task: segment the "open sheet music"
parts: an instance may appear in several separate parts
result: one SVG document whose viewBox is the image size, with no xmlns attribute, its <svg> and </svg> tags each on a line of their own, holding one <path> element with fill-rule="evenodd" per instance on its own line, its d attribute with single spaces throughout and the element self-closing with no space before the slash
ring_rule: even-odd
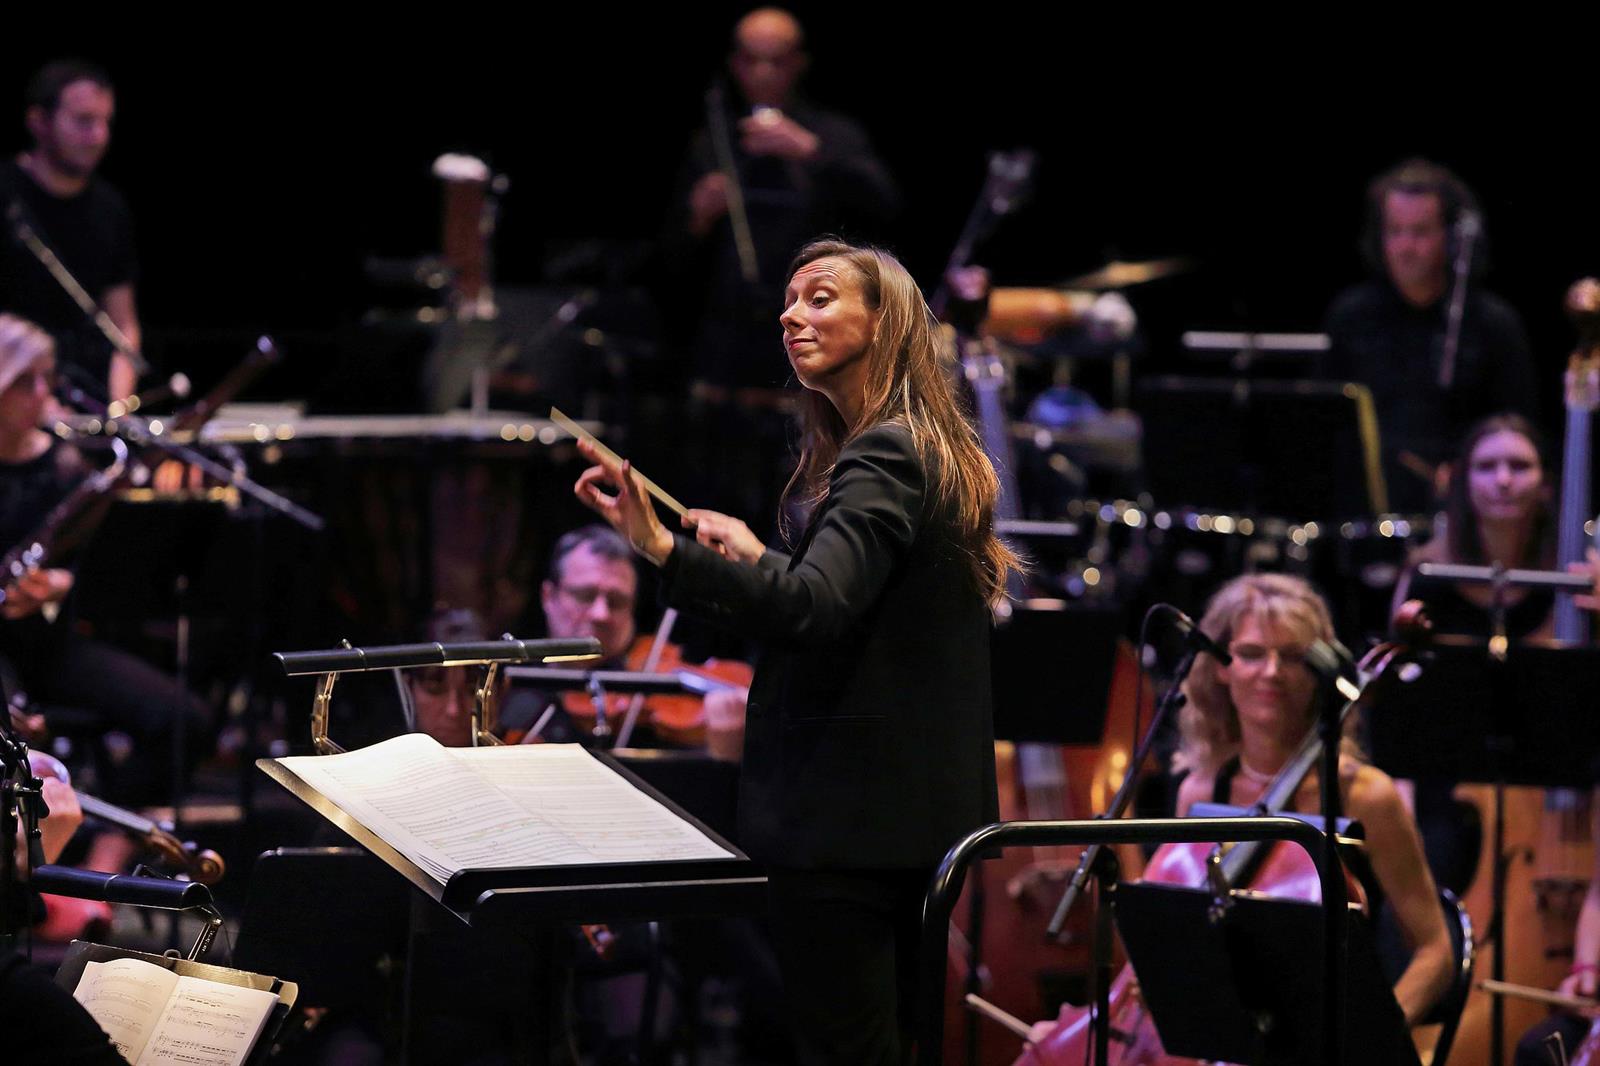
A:
<svg viewBox="0 0 1600 1066">
<path fill-rule="evenodd" d="M 283 758 L 277 763 L 322 794 L 440 882 L 463 870 L 718 859 L 735 857 L 705 834 L 577 744 L 445 748 L 425 734 L 406 734 L 360 750 L 333 755 Z"/>
<path fill-rule="evenodd" d="M 126 957 L 108 962 L 88 961 L 73 993 L 111 1038 L 120 1053 L 132 1066 L 237 1066 L 245 1062 L 280 999 L 275 993 L 175 973 L 156 964 Z"/>
</svg>

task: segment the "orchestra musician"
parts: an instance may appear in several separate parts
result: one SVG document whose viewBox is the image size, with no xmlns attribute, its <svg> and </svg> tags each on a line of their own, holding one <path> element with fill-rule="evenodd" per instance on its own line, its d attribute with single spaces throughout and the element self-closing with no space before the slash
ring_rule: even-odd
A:
<svg viewBox="0 0 1600 1066">
<path fill-rule="evenodd" d="M 176 715 L 186 714 L 196 734 L 206 717 L 203 703 L 181 686 L 137 657 L 76 633 L 70 623 L 73 571 L 56 563 L 31 570 L 5 586 L 5 602 L 0 607 L 0 654 L 20 688 L 34 701 L 45 706 L 89 711 L 103 719 L 102 743 L 113 729 L 134 740 L 126 759 L 101 759 L 103 797 L 126 806 L 155 801 L 163 792 L 170 762 L 171 736 Z M 0 545 L 4 553 L 30 536 L 45 516 L 90 470 L 77 448 L 38 427 L 53 409 L 56 365 L 53 339 L 42 329 L 14 315 L 0 314 Z M 132 856 L 132 846 L 118 834 L 101 834 L 95 837 L 84 866 L 108 872 L 123 871 Z"/>
<path fill-rule="evenodd" d="M 1556 563 L 1556 533 L 1542 436 L 1527 419 L 1513 412 L 1486 417 L 1468 430 L 1451 465 L 1445 504 L 1445 531 L 1412 553 L 1410 565 L 1428 562 L 1550 570 Z M 1414 584 L 1410 568 L 1396 590 L 1395 605 L 1411 597 L 1425 600 L 1436 633 L 1487 637 L 1493 593 L 1488 586 Z M 1506 632 L 1512 640 L 1551 638 L 1554 594 L 1547 590 L 1508 588 L 1501 591 L 1506 608 Z M 1595 609 L 1595 597 L 1575 597 L 1580 606 Z M 1600 569 L 1591 549 L 1589 569 Z"/>
<path fill-rule="evenodd" d="M 1226 667 L 1210 656 L 1199 656 L 1182 687 L 1186 700 L 1179 717 L 1179 747 L 1173 758 L 1173 770 L 1184 774 L 1177 793 L 1177 816 L 1186 816 L 1195 804 L 1208 802 L 1248 808 L 1262 800 L 1280 772 L 1290 763 L 1316 724 L 1317 678 L 1305 660 L 1313 641 L 1335 639 L 1328 606 L 1305 580 L 1287 575 L 1259 573 L 1234 578 L 1212 596 L 1199 627 L 1233 657 Z M 1339 766 L 1341 811 L 1363 825 L 1370 869 L 1392 909 L 1411 956 L 1393 990 L 1408 1023 L 1416 1024 L 1448 987 L 1453 968 L 1452 947 L 1434 882 L 1424 861 L 1420 838 L 1392 778 L 1366 761 L 1351 738 L 1360 724 L 1347 720 Z M 1062 1036 L 1075 1027 L 1083 1009 L 1067 1003 L 1056 1021 L 1035 1023 L 1030 1034 L 1031 1052 L 1018 1062 L 1064 1062 Z M 1320 812 L 1319 776 L 1314 769 L 1300 785 L 1288 809 L 1308 813 Z"/>
<path fill-rule="evenodd" d="M 627 541 L 607 525 L 596 523 L 570 531 L 558 540 L 539 594 L 549 638 L 595 638 L 601 645 L 601 660 L 593 670 L 641 670 L 657 640 L 653 635 L 637 635 L 635 618 L 638 584 L 633 552 Z M 654 697 L 645 701 L 645 732 L 664 742 L 682 743 L 703 738 L 707 750 L 715 757 L 737 762 L 742 745 L 747 685 L 736 683 L 707 692 L 695 710 L 689 697 Z M 574 740 L 581 734 L 575 716 L 585 730 L 594 727 L 591 697 L 579 693 L 571 702 L 557 701 L 561 712 L 552 716 L 540 735 L 547 741 Z M 678 647 L 667 643 L 656 669 L 676 668 L 680 664 Z M 743 665 L 731 663 L 723 673 L 736 680 L 748 681 Z M 620 718 L 631 700 L 620 697 L 613 698 L 611 716 Z M 651 711 L 664 707 L 674 712 L 657 723 Z"/>
<path fill-rule="evenodd" d="M 1288 575 L 1252 574 L 1234 579 L 1213 595 L 1200 627 L 1233 655 L 1230 667 L 1202 655 L 1184 685 L 1188 701 L 1180 715 L 1180 745 L 1174 764 L 1189 771 L 1178 790 L 1178 814 L 1183 817 L 1194 803 L 1207 801 L 1247 807 L 1256 802 L 1314 725 L 1315 678 L 1303 656 L 1313 640 L 1333 640 L 1333 625 L 1324 601 L 1305 581 Z M 1448 986 L 1453 963 L 1449 935 L 1417 830 L 1392 778 L 1363 759 L 1358 748 L 1347 738 L 1339 761 L 1342 810 L 1365 827 L 1367 854 L 1377 882 L 1392 907 L 1412 956 L 1394 987 L 1408 1022 L 1417 1023 Z M 1296 797 L 1295 810 L 1317 812 L 1318 785 L 1313 772 Z"/>
<path fill-rule="evenodd" d="M 49 1062 L 72 1066 L 119 1066 L 126 1062 L 91 1014 L 57 983 L 51 973 L 15 951 L 0 948 L 0 1033 L 4 1033 L 8 1056 L 19 1062 Z M 42 777 L 42 794 L 49 813 L 39 821 L 43 861 L 55 864 L 84 818 L 71 785 L 54 777 Z M 43 914 L 38 895 L 22 885 L 11 885 L 14 914 L 8 917 L 31 923 Z M 28 866 L 27 848 L 20 832 L 15 843 L 18 871 L 25 873 Z"/>
<path fill-rule="evenodd" d="M 134 288 L 138 272 L 131 215 L 121 193 L 96 173 L 109 148 L 115 109 L 114 87 L 106 70 L 87 62 L 68 60 L 48 63 L 31 79 L 26 92 L 25 121 L 33 146 L 0 165 L 0 220 L 7 231 L 0 238 L 0 308 L 36 322 L 56 338 L 58 359 L 82 370 L 111 401 L 132 395 L 136 385 L 135 366 L 125 353 L 116 350 L 61 285 L 16 236 L 14 221 L 23 221 L 102 308 L 136 352 L 142 342 Z"/>
<path fill-rule="evenodd" d="M 685 420 L 687 454 L 680 464 L 692 480 L 686 489 L 707 505 L 748 516 L 762 528 L 776 517 L 776 502 L 789 471 L 789 368 L 770 344 L 771 315 L 780 302 L 788 256 L 816 232 L 845 232 L 881 239 L 900 207 L 900 195 L 889 171 L 858 120 L 810 101 L 801 85 L 810 63 L 803 27 L 793 13 L 764 6 L 742 16 L 733 30 L 724 77 L 718 76 L 707 99 L 705 125 L 692 137 L 679 173 L 661 243 L 663 274 L 661 312 L 686 357 L 692 418 Z"/>
<path fill-rule="evenodd" d="M 1361 247 L 1371 277 L 1339 293 L 1326 314 L 1325 328 L 1333 344 L 1318 371 L 1321 377 L 1366 384 L 1371 390 L 1382 434 L 1384 472 L 1393 509 L 1408 512 L 1429 511 L 1440 488 L 1439 469 L 1451 446 L 1474 421 L 1507 408 L 1531 417 L 1536 414 L 1537 398 L 1530 343 L 1520 316 L 1507 302 L 1475 283 L 1486 261 L 1482 236 L 1476 238 L 1467 267 L 1459 333 L 1446 370 L 1452 286 L 1464 224 L 1482 220 L 1474 192 L 1453 172 L 1428 160 L 1411 159 L 1378 176 L 1369 184 Z"/>
<path fill-rule="evenodd" d="M 757 638 L 763 647 L 749 701 L 739 815 L 741 846 L 768 867 L 770 916 L 803 1062 L 894 1063 L 910 1048 L 921 906 L 934 865 L 962 834 L 996 817 L 989 664 L 990 611 L 1017 559 L 993 534 L 998 480 L 937 359 L 934 321 L 913 279 L 884 251 L 824 239 L 802 248 L 791 267 L 780 322 L 790 363 L 803 386 L 802 455 L 789 491 L 810 509 L 791 556 L 766 548 L 739 519 L 700 510 L 686 515 L 695 537 L 671 534 L 658 519 L 636 474 L 582 446 L 595 465 L 583 472 L 574 490 L 661 571 L 664 601 Z"/>
</svg>

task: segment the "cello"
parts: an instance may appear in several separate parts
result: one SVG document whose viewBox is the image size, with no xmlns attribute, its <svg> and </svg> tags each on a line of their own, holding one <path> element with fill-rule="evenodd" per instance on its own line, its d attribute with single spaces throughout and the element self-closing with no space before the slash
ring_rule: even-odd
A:
<svg viewBox="0 0 1600 1066">
<path fill-rule="evenodd" d="M 1321 888 L 1315 865 L 1302 849 L 1288 844 L 1240 843 L 1230 846 L 1198 844 L 1167 844 L 1156 850 L 1145 870 L 1142 882 L 1231 892 L 1246 887 L 1253 893 L 1306 902 L 1321 902 Z M 1197 1061 L 1167 1053 L 1139 992 L 1138 979 L 1131 964 L 1125 966 L 1109 990 L 1109 1031 L 1113 1043 L 1106 1049 L 1108 1061 L 1123 1066 L 1176 1066 Z M 1089 1061 L 1093 1039 L 1092 1008 L 1064 1006 L 1053 1029 L 1025 1049 L 1014 1066 L 1074 1066 Z M 1313 726 L 1294 754 L 1272 780 L 1250 813 L 1266 815 L 1292 810 L 1296 795 L 1325 756 L 1319 730 Z M 1376 646 L 1363 660 L 1359 670 L 1366 682 L 1359 697 L 1348 702 L 1341 712 L 1341 722 L 1347 721 L 1352 711 L 1364 705 L 1409 655 L 1410 644 L 1397 642 Z M 1418 605 L 1408 604 L 1395 626 L 1411 641 L 1426 637 L 1427 625 Z M 1369 894 L 1347 865 L 1344 871 L 1349 899 L 1366 911 Z"/>
</svg>

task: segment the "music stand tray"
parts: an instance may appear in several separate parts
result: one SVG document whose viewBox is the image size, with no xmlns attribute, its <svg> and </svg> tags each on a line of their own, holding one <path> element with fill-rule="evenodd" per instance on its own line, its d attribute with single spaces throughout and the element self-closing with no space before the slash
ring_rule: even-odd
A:
<svg viewBox="0 0 1600 1066">
<path fill-rule="evenodd" d="M 1240 378 L 1206 378 L 1167 376 L 1148 379 L 1139 385 L 1134 404 L 1143 421 L 1148 489 L 1157 500 L 1211 507 L 1253 515 L 1272 515 L 1299 520 L 1348 518 L 1388 511 L 1387 492 L 1380 464 L 1379 433 L 1370 393 L 1364 386 L 1330 381 L 1263 381 Z"/>
<path fill-rule="evenodd" d="M 1320 904 L 1235 893 L 1221 922 L 1212 919 L 1213 897 L 1209 891 L 1161 884 L 1125 883 L 1117 885 L 1111 902 L 1120 935 L 1163 1044 L 1168 1054 L 1257 1066 L 1284 1066 L 1322 1061 L 1324 916 Z M 1357 1052 L 1369 1066 L 1419 1066 L 1402 1011 L 1381 971 L 1370 932 L 1363 922 L 1347 922 L 1345 1047 Z"/>
<path fill-rule="evenodd" d="M 1432 660 L 1415 680 L 1394 686 L 1369 713 L 1370 744 L 1375 764 L 1395 777 L 1588 789 L 1595 785 L 1600 747 L 1600 648 L 1511 645 L 1504 663 L 1490 663 L 1483 643 L 1460 645 L 1437 644 L 1431 651 Z"/>
<path fill-rule="evenodd" d="M 605 752 L 591 751 L 592 755 L 640 790 L 701 831 L 734 857 L 719 859 L 462 870 L 441 883 L 328 798 L 273 759 L 258 760 L 257 767 L 465 923 L 476 926 L 638 921 L 759 911 L 763 907 L 766 878 L 746 855 Z"/>
</svg>

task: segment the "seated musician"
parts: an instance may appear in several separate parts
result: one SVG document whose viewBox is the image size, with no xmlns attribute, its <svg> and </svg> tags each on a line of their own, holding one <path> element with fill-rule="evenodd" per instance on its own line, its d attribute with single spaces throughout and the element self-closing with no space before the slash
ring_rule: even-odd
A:
<svg viewBox="0 0 1600 1066">
<path fill-rule="evenodd" d="M 1542 438 L 1529 421 L 1518 414 L 1499 414 L 1480 421 L 1469 430 L 1451 464 L 1444 513 L 1444 531 L 1414 552 L 1409 561 L 1412 566 L 1425 562 L 1516 568 L 1550 569 L 1555 565 L 1556 543 Z M 1409 572 L 1396 589 L 1395 606 L 1413 597 L 1425 600 L 1436 633 L 1488 637 L 1493 593 L 1489 587 L 1416 583 Z M 1546 590 L 1504 589 L 1506 633 L 1513 640 L 1551 637 L 1553 594 Z"/>
<path fill-rule="evenodd" d="M 1207 655 L 1199 657 L 1183 687 L 1187 700 L 1179 718 L 1180 745 L 1173 764 L 1187 773 L 1178 790 L 1177 814 L 1184 817 L 1196 803 L 1212 802 L 1247 807 L 1258 802 L 1316 725 L 1314 711 L 1318 682 L 1303 656 L 1313 640 L 1334 638 L 1326 604 L 1304 580 L 1284 575 L 1256 574 L 1235 578 L 1212 596 L 1200 628 L 1234 657 L 1226 668 Z M 1343 813 L 1362 822 L 1372 872 L 1392 907 L 1412 957 L 1394 987 L 1395 996 L 1409 1023 L 1416 1024 L 1448 987 L 1453 967 L 1452 946 L 1432 877 L 1424 863 L 1420 839 L 1392 779 L 1366 762 L 1348 738 L 1340 758 L 1340 790 Z M 1038 1023 L 1032 1029 L 1036 1057 L 1020 1061 L 1048 1061 L 1056 1043 L 1066 1038 L 1082 1009 L 1066 1005 L 1056 1023 Z M 1291 809 L 1312 814 L 1320 810 L 1318 774 L 1311 772 L 1295 795 Z"/>
<path fill-rule="evenodd" d="M 31 964 L 23 954 L 0 948 L 0 1033 L 4 1033 L 7 1061 L 57 1063 L 66 1066 L 119 1066 L 125 1061 L 95 1019 L 44 968 Z M 55 863 L 84 818 L 70 784 L 45 776 L 42 791 L 49 813 L 39 823 L 43 858 L 46 863 Z M 7 898 L 13 901 L 13 921 L 33 921 L 42 910 L 38 895 L 22 885 L 13 885 Z M 15 842 L 17 868 L 25 876 L 28 865 L 27 847 L 20 831 Z"/>
<path fill-rule="evenodd" d="M 1548 570 L 1556 567 L 1556 534 L 1543 438 L 1526 418 L 1509 412 L 1483 419 L 1468 431 L 1450 465 L 1442 532 L 1410 555 L 1411 568 L 1396 587 L 1395 607 L 1410 598 L 1423 601 L 1436 634 L 1485 640 L 1491 635 L 1493 595 L 1491 587 L 1415 581 L 1414 566 L 1424 562 Z M 1423 832 L 1430 866 L 1440 881 L 1461 895 L 1478 866 L 1474 808 L 1459 806 L 1453 797 L 1455 781 L 1417 781 L 1413 804 Z M 1554 636 L 1554 594 L 1545 589 L 1507 588 L 1502 590 L 1505 632 L 1510 641 L 1549 640 Z M 1578 596 L 1574 602 L 1592 610 L 1597 605 L 1594 596 Z M 1600 573 L 1591 549 L 1589 566 Z"/>
<path fill-rule="evenodd" d="M 636 638 L 635 615 L 638 581 L 632 549 L 622 537 L 608 526 L 596 523 L 569 532 L 559 539 L 553 552 L 548 577 L 541 585 L 541 600 L 549 638 L 596 638 L 602 646 L 602 661 L 594 668 L 614 670 L 641 669 L 650 638 Z M 710 692 L 703 699 L 702 721 L 707 749 L 716 758 L 738 760 L 742 748 L 745 704 L 749 689 L 742 685 Z M 572 739 L 573 728 L 565 711 L 556 714 L 540 733 L 547 740 Z M 586 697 L 569 705 L 575 715 L 593 724 Z M 612 721 L 613 730 L 621 723 Z"/>
<path fill-rule="evenodd" d="M 84 710 L 100 718 L 101 737 L 116 729 L 132 739 L 132 754 L 103 761 L 98 789 L 105 798 L 129 806 L 159 799 L 169 775 L 172 725 L 177 714 L 186 714 L 197 732 L 206 712 L 199 700 L 169 678 L 133 656 L 77 634 L 64 616 L 73 584 L 72 570 L 49 564 L 8 582 L 0 612 L 0 655 L 10 671 L 8 698 L 20 691 L 47 708 L 46 726 L 60 728 L 49 710 Z M 53 410 L 54 343 L 46 332 L 16 316 L 0 314 L 0 552 L 8 552 L 33 534 L 46 515 L 87 473 L 90 467 L 75 447 L 38 428 Z M 126 869 L 132 858 L 133 846 L 117 835 L 97 835 L 82 865 L 112 873 Z"/>
<path fill-rule="evenodd" d="M 1175 762 L 1189 771 L 1178 791 L 1178 814 L 1183 817 L 1195 803 L 1208 801 L 1247 807 L 1256 803 L 1314 726 L 1315 677 L 1303 657 L 1313 640 L 1334 638 L 1327 605 L 1305 581 L 1284 575 L 1258 574 L 1236 578 L 1213 595 L 1200 627 L 1234 657 L 1227 668 L 1205 655 L 1197 661 L 1183 689 L 1189 699 L 1180 716 L 1180 747 Z M 1424 861 L 1420 837 L 1391 778 L 1365 761 L 1348 738 L 1340 760 L 1340 792 L 1344 812 L 1364 825 L 1371 868 L 1393 910 L 1413 955 L 1393 990 L 1409 1022 L 1416 1024 L 1448 986 L 1453 964 L 1451 944 L 1432 877 Z M 1293 809 L 1308 813 L 1318 811 L 1318 783 L 1314 771 L 1298 791 Z"/>
</svg>

